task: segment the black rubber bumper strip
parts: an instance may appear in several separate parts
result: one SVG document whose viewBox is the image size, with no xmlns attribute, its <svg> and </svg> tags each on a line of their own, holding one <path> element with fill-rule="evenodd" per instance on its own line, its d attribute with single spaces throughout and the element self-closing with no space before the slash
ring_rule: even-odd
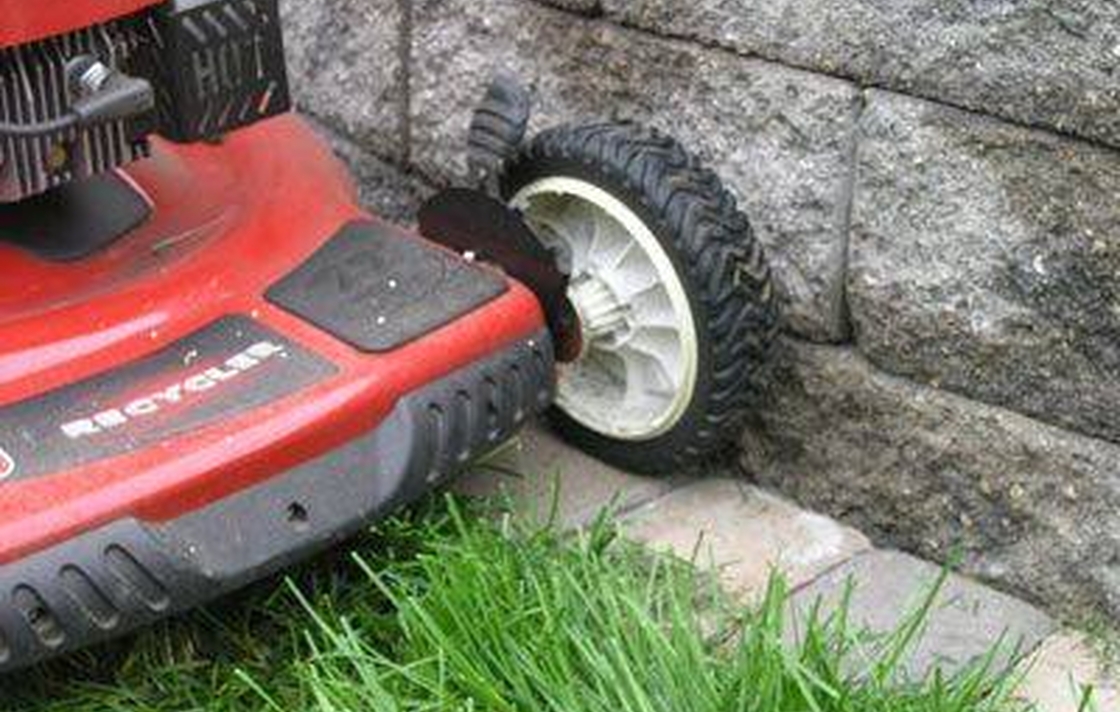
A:
<svg viewBox="0 0 1120 712">
<path fill-rule="evenodd" d="M 419 497 L 472 460 L 510 438 L 530 416 L 545 409 L 553 399 L 554 367 L 550 338 L 544 330 L 533 339 L 524 340 L 401 399 L 390 416 L 367 435 L 271 480 L 168 523 L 152 524 L 126 518 L 0 568 L 0 674 L 118 636 L 167 616 L 195 607 L 277 571 L 351 536 L 366 524 Z"/>
</svg>

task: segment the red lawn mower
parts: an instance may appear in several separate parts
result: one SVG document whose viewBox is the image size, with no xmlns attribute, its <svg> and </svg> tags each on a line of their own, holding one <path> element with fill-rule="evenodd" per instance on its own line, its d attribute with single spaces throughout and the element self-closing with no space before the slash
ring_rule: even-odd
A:
<svg viewBox="0 0 1120 712">
<path fill-rule="evenodd" d="M 560 433 L 603 460 L 648 473 L 692 467 L 733 441 L 777 321 L 769 271 L 747 221 L 717 178 L 671 139 L 653 130 L 620 123 L 552 128 L 525 142 L 529 94 L 512 79 L 496 79 L 473 119 L 468 143 L 473 186 L 440 193 L 420 212 L 420 237 L 384 223 L 358 207 L 350 179 L 322 141 L 291 112 L 276 0 L 0 0 L 0 673 L 109 638 L 212 599 L 324 548 L 425 492 L 506 440 L 533 414 L 547 410 Z"/>
</svg>

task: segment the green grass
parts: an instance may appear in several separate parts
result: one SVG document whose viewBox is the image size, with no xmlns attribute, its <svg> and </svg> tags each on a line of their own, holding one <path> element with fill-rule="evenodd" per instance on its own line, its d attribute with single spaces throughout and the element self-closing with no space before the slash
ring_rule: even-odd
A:
<svg viewBox="0 0 1120 712">
<path fill-rule="evenodd" d="M 729 603 L 712 583 L 685 564 L 657 557 L 617 540 L 607 519 L 581 537 L 566 537 L 551 530 L 521 531 L 507 520 L 468 516 L 452 501 L 434 503 L 385 524 L 352 547 L 293 575 L 290 581 L 262 585 L 232 601 L 147 632 L 133 640 L 2 682 L 0 710 L 81 712 L 96 710 L 315 712 L 369 711 L 624 712 L 999 712 L 1021 709 L 1009 700 L 1016 680 L 1009 671 L 995 668 L 996 654 L 950 676 L 934 673 L 921 680 L 907 680 L 900 665 L 921 631 L 922 609 L 898 631 L 867 648 L 842 612 L 808 621 L 801 643 L 790 643 L 786 585 L 776 576 L 762 605 L 745 611 Z"/>
<path fill-rule="evenodd" d="M 1103 616 L 1097 616 L 1074 622 L 1072 628 L 1085 631 L 1086 638 L 1094 651 L 1099 658 L 1106 673 L 1112 675 L 1120 674 L 1120 628 L 1117 621 L 1109 620 Z"/>
</svg>

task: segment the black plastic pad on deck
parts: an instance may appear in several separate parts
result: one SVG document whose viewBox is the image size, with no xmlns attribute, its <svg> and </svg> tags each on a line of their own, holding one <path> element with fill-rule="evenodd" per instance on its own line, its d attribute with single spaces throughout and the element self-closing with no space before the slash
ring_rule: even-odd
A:
<svg viewBox="0 0 1120 712">
<path fill-rule="evenodd" d="M 508 290 L 508 284 L 501 275 L 470 263 L 446 251 L 384 225 L 372 222 L 351 222 L 301 266 L 266 292 L 268 300 L 364 352 L 390 351 L 431 332 L 493 300 Z"/>
<path fill-rule="evenodd" d="M 11 243 L 47 260 L 62 262 L 81 260 L 112 244 L 146 221 L 151 214 L 151 208 L 141 195 L 114 172 L 95 176 L 81 182 L 66 184 L 45 193 L 14 203 L 0 204 L 0 241 Z"/>
</svg>

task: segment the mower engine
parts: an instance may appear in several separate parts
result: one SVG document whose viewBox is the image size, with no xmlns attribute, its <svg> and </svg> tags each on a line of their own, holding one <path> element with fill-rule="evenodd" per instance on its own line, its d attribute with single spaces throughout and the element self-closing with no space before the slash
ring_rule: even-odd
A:
<svg viewBox="0 0 1120 712">
<path fill-rule="evenodd" d="M 290 107 L 277 0 L 171 0 L 97 25 L 19 45 L 0 48 L 0 202 L 14 202 L 146 157 L 150 151 L 148 137 L 154 133 L 182 143 L 214 138 L 239 127 L 288 111 Z"/>
</svg>

